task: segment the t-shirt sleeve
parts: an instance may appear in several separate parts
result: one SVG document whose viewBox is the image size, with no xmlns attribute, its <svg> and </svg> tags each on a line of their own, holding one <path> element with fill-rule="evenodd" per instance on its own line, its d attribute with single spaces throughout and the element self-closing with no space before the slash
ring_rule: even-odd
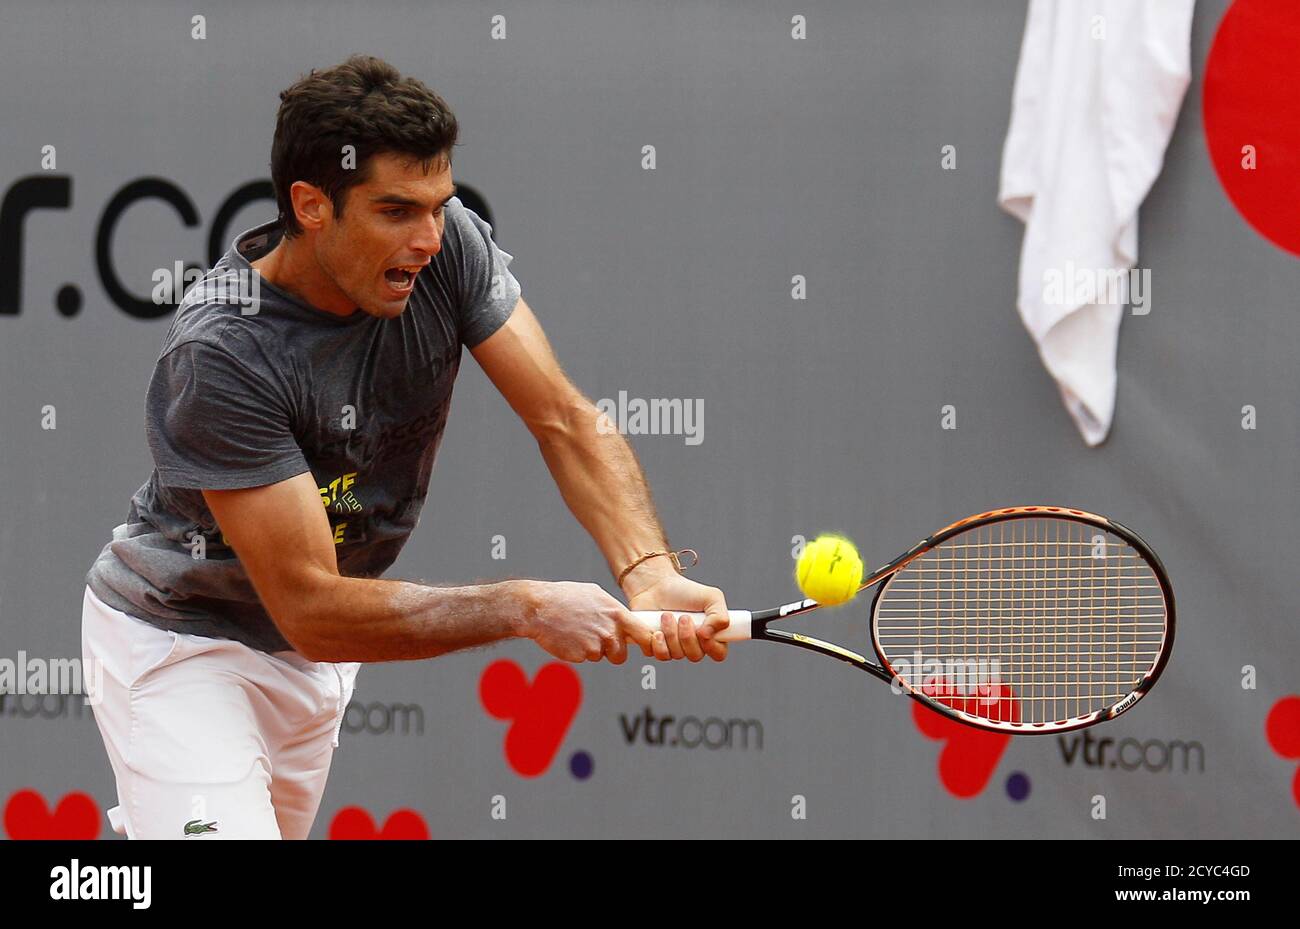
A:
<svg viewBox="0 0 1300 929">
<path fill-rule="evenodd" d="M 146 432 L 161 483 L 173 487 L 207 489 L 238 489 L 275 483 L 311 470 L 292 432 L 290 413 L 283 397 L 229 353 L 208 344 L 187 341 L 160 357 L 149 385 L 146 406 Z"/>
<path fill-rule="evenodd" d="M 490 336 L 509 318 L 520 297 L 521 286 L 508 267 L 514 256 L 499 248 L 493 240 L 491 226 L 472 211 L 460 204 L 459 198 L 453 198 L 454 208 L 448 207 L 448 222 L 455 223 L 459 249 L 457 274 L 460 340 L 465 347 L 473 348 Z"/>
</svg>

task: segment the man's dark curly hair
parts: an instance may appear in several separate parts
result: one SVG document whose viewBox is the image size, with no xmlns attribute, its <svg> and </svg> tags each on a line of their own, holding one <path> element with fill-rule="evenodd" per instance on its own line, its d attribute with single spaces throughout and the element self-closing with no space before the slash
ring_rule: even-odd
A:
<svg viewBox="0 0 1300 929">
<path fill-rule="evenodd" d="M 347 190 L 368 180 L 372 157 L 383 152 L 415 158 L 427 172 L 436 160 L 445 158 L 448 165 L 459 132 L 456 118 L 444 100 L 417 79 L 404 77 L 390 64 L 373 56 L 353 55 L 340 65 L 323 71 L 314 70 L 281 93 L 271 157 L 272 180 L 286 239 L 302 233 L 293 209 L 289 188 L 295 181 L 305 181 L 323 190 L 330 198 L 337 216 L 342 215 Z M 355 168 L 346 167 L 347 146 L 355 147 Z"/>
</svg>

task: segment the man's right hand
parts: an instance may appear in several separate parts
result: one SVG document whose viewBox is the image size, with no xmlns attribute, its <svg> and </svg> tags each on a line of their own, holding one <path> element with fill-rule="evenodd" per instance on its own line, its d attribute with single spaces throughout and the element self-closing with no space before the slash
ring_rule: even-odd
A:
<svg viewBox="0 0 1300 929">
<path fill-rule="evenodd" d="M 571 662 L 598 661 L 605 657 L 613 664 L 623 664 L 627 658 L 626 639 L 632 639 L 647 657 L 654 657 L 653 633 L 635 620 L 624 605 L 598 585 L 591 583 L 534 581 L 529 583 L 529 595 L 522 633 L 556 658 Z"/>
</svg>

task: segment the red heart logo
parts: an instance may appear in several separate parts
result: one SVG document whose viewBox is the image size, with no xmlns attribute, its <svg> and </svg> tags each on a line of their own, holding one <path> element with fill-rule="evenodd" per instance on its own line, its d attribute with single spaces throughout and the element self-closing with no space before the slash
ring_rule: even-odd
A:
<svg viewBox="0 0 1300 929">
<path fill-rule="evenodd" d="M 493 717 L 511 722 L 505 738 L 505 754 L 510 767 L 521 777 L 534 777 L 543 774 L 551 764 L 581 704 L 582 688 L 578 675 L 566 664 L 553 662 L 541 667 L 530 685 L 520 665 L 505 659 L 494 662 L 485 669 L 480 680 L 480 699 L 486 711 Z"/>
<path fill-rule="evenodd" d="M 100 812 L 94 800 L 86 793 L 74 792 L 64 795 L 52 814 L 42 795 L 33 789 L 22 789 L 11 795 L 5 807 L 4 816 L 5 830 L 10 839 L 97 839 L 101 828 Z"/>
<path fill-rule="evenodd" d="M 334 816 L 329 829 L 329 840 L 427 840 L 431 838 L 426 823 L 420 814 L 410 809 L 400 809 L 390 814 L 381 830 L 377 829 L 374 820 L 368 811 L 359 807 L 344 807 Z"/>
<path fill-rule="evenodd" d="M 1300 758 L 1300 696 L 1290 695 L 1279 700 L 1271 709 L 1266 720 L 1266 737 L 1272 750 L 1285 759 L 1294 760 Z M 1293 796 L 1296 803 L 1300 807 L 1300 769 L 1298 767 L 1292 783 Z"/>
<path fill-rule="evenodd" d="M 913 721 L 920 732 L 927 737 L 946 742 L 939 756 L 939 776 L 944 787 L 954 796 L 965 798 L 976 796 L 986 787 L 1011 738 L 1008 734 L 982 731 L 955 721 L 917 702 L 913 707 Z M 921 689 L 926 695 L 956 709 L 993 719 L 1019 721 L 1019 703 L 1006 685 L 991 685 L 998 693 L 987 687 L 988 693 L 966 697 L 957 695 L 942 681 L 931 681 Z M 998 702 L 992 707 L 989 702 L 994 696 Z"/>
</svg>

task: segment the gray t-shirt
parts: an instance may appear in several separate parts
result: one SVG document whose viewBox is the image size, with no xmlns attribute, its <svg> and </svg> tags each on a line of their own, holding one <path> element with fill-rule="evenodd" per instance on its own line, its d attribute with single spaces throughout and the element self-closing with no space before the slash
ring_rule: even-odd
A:
<svg viewBox="0 0 1300 929">
<path fill-rule="evenodd" d="M 520 295 L 520 286 L 507 267 L 512 258 L 491 240 L 491 227 L 454 197 L 447 203 L 441 251 L 418 276 L 404 312 L 393 319 L 378 319 L 359 310 L 344 318 L 315 309 L 258 277 L 257 310 L 195 285 L 177 310 L 149 384 L 146 405 L 146 430 L 156 469 L 132 498 L 129 512 L 87 574 L 87 585 L 106 604 L 164 629 L 236 640 L 267 652 L 292 648 L 275 626 L 204 501 L 201 489 L 237 489 L 271 484 L 311 471 L 333 531 L 339 570 L 343 576 L 375 578 L 392 565 L 418 520 L 447 418 L 463 346 L 475 347 L 507 321 Z M 249 266 L 280 240 L 279 224 L 269 223 L 243 233 L 208 275 L 209 281 L 257 275 Z"/>
</svg>

